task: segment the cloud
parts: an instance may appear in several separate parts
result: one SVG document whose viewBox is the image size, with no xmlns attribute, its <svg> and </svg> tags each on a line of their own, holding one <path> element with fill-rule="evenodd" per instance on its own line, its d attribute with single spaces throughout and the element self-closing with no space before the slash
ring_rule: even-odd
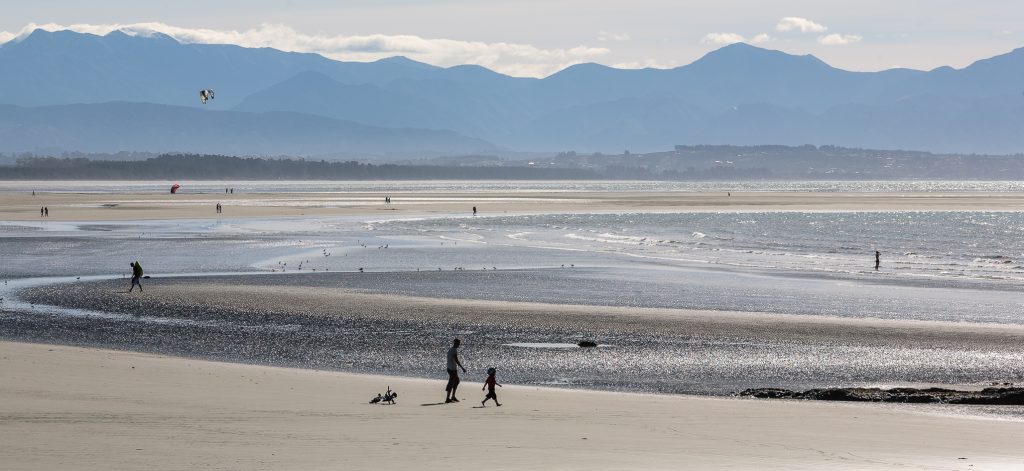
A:
<svg viewBox="0 0 1024 471">
<path fill-rule="evenodd" d="M 830 46 L 835 45 L 846 45 L 858 42 L 864 39 L 860 36 L 854 35 L 843 35 L 834 33 L 829 35 L 817 37 L 817 41 L 821 44 Z"/>
<path fill-rule="evenodd" d="M 785 17 L 778 22 L 775 29 L 780 32 L 798 31 L 802 33 L 820 33 L 829 29 L 825 26 L 814 22 L 806 18 L 794 17 Z"/>
<path fill-rule="evenodd" d="M 699 41 L 703 44 L 714 45 L 726 45 L 745 41 L 745 38 L 741 35 L 734 33 L 708 33 Z"/>
<path fill-rule="evenodd" d="M 765 43 L 775 40 L 767 34 L 762 33 L 755 36 L 751 39 L 751 42 L 757 44 Z"/>
<path fill-rule="evenodd" d="M 620 62 L 618 63 L 612 64 L 612 67 L 622 69 L 641 69 L 645 68 L 664 69 L 669 69 L 677 67 L 680 65 L 676 60 L 665 62 L 654 59 L 648 59 L 643 61 Z"/>
<path fill-rule="evenodd" d="M 630 34 L 623 33 L 613 33 L 605 31 L 601 31 L 598 36 L 598 40 L 603 41 L 618 41 L 616 42 L 629 41 L 631 38 Z"/>
<path fill-rule="evenodd" d="M 571 65 L 595 60 L 611 53 L 611 49 L 581 45 L 570 48 L 542 48 L 530 44 L 499 42 L 468 41 L 437 38 L 425 38 L 414 35 L 313 35 L 302 33 L 284 25 L 263 24 L 256 28 L 241 31 L 185 28 L 154 22 L 148 23 L 94 25 L 90 24 L 61 25 L 57 24 L 30 24 L 17 33 L 0 32 L 0 41 L 18 40 L 38 29 L 50 31 L 65 30 L 101 35 L 120 30 L 132 35 L 149 36 L 158 33 L 166 34 L 183 43 L 214 44 L 231 44 L 247 47 L 269 47 L 285 51 L 318 53 L 332 59 L 348 61 L 371 61 L 398 55 L 440 66 L 449 66 L 463 64 L 476 64 L 510 75 L 539 77 L 548 75 Z"/>
</svg>

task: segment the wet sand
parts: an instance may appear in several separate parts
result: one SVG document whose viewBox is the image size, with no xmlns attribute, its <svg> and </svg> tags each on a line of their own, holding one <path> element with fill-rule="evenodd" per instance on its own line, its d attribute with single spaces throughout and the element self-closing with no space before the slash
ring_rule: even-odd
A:
<svg viewBox="0 0 1024 471">
<path fill-rule="evenodd" d="M 443 396 L 443 382 L 211 362 L 96 349 L 0 342 L 0 461 L 5 469 L 326 469 L 446 469 L 484 465 L 490 469 L 709 469 L 1015 469 L 1024 466 L 1018 447 L 1024 435 L 1024 423 L 937 415 L 918 408 L 624 394 L 507 386 L 498 390 L 504 407 L 475 408 L 482 395 L 477 381 L 463 381 L 460 404 L 435 405 Z M 389 386 L 400 393 L 397 406 L 368 405 L 366 401 Z"/>
<path fill-rule="evenodd" d="M 469 214 L 475 205 L 481 216 L 506 213 L 618 212 L 629 211 L 660 212 L 696 211 L 765 211 L 788 210 L 812 211 L 971 210 L 1024 210 L 1024 194 L 983 192 L 969 193 L 848 193 L 796 192 L 733 192 L 730 197 L 721 192 L 523 192 L 458 193 L 454 192 L 379 193 L 331 193 L 189 194 L 142 193 L 137 194 L 49 193 L 1 192 L 0 197 L 0 221 L 28 221 L 41 219 L 38 211 L 43 205 L 50 209 L 49 220 L 88 221 L 155 219 L 369 215 L 390 215 L 396 217 L 409 217 L 430 214 Z M 224 212 L 218 215 L 214 209 L 217 202 L 224 204 Z M 384 196 L 391 196 L 392 204 L 384 204 Z"/>
<path fill-rule="evenodd" d="M 351 287 L 362 278 L 374 278 L 384 285 L 399 274 L 323 273 L 319 274 L 263 274 L 204 277 L 172 277 L 147 280 L 145 293 L 126 293 L 126 280 L 78 282 L 27 289 L 19 296 L 36 304 L 32 314 L 6 316 L 4 338 L 40 342 L 116 348 L 201 358 L 283 366 L 432 377 L 441 367 L 440 353 L 456 334 L 463 339 L 470 369 L 478 375 L 489 365 L 501 366 L 506 377 L 522 384 L 560 384 L 568 387 L 645 392 L 726 395 L 761 386 L 797 389 L 883 385 L 888 387 L 938 383 L 960 387 L 1021 380 L 1017 367 L 1024 359 L 1024 325 L 844 318 L 821 316 L 427 298 L 378 293 Z M 528 348 L 516 344 L 570 344 L 587 339 L 606 346 L 595 349 Z M 102 312 L 107 316 L 44 314 L 40 304 Z M 424 272 L 400 283 L 424 283 L 459 272 Z"/>
<path fill-rule="evenodd" d="M 473 409 L 474 402 L 427 407 L 443 398 L 442 382 L 313 370 L 339 367 L 328 357 L 306 364 L 300 358 L 284 358 L 272 364 L 304 364 L 307 369 L 289 369 L 87 348 L 0 342 L 0 458 L 5 469 L 137 469 L 141 468 L 320 469 L 434 469 L 484 465 L 494 469 L 1007 469 L 1024 467 L 1018 448 L 1024 433 L 1024 422 L 970 417 L 926 407 L 806 403 L 564 390 L 511 385 L 498 391 L 505 407 Z M 331 293 L 295 287 L 253 284 L 192 282 L 149 287 L 145 300 L 99 295 L 114 305 L 92 305 L 73 288 L 46 295 L 61 303 L 147 316 L 176 307 L 191 321 L 214 323 L 246 311 L 255 326 L 280 313 L 335 317 L 341 309 L 358 322 L 427 320 L 445 330 L 453 325 L 490 323 L 513 330 L 523 326 L 542 328 L 566 322 L 587 326 L 610 323 L 620 332 L 706 331 L 742 341 L 763 338 L 869 346 L 977 350 L 980 355 L 1019 352 L 1024 336 L 1019 327 L 647 309 L 593 308 L 385 297 L 363 293 Z M 642 193 L 391 194 L 393 205 L 383 205 L 384 194 L 264 194 L 206 195 L 126 194 L 0 194 L 0 221 L 36 221 L 40 205 L 50 207 L 50 220 L 90 221 L 197 218 L 366 215 L 403 217 L 466 212 L 476 205 L 482 214 L 624 211 L 817 210 L 1024 210 L 1024 195 L 989 193 L 922 194 L 856 193 Z M 83 319 L 63 319 L 16 338 L 55 344 L 89 344 L 131 349 L 140 344 L 151 351 L 187 355 L 164 341 L 173 333 L 210 349 L 190 355 L 245 361 L 248 350 L 219 352 L 223 338 L 255 339 L 244 329 L 206 338 L 174 325 L 139 333 L 133 323 L 113 319 L 91 331 Z M 400 392 L 399 406 L 368 406 L 365 401 L 389 385 Z M 475 375 L 464 381 L 463 398 L 482 397 Z M 435 360 L 433 350 L 401 361 L 421 362 Z M 135 335 L 119 347 L 109 335 Z M 405 371 L 397 356 L 373 359 L 399 362 L 392 371 Z M 307 329 L 311 339 L 327 342 L 313 329 Z M 224 214 L 214 213 L 216 201 L 224 204 Z M 414 331 L 406 340 L 422 343 Z"/>
</svg>

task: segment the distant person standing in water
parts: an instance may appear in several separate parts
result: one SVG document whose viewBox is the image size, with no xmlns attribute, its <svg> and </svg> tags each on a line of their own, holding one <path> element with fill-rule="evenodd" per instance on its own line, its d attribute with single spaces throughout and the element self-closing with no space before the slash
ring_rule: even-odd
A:
<svg viewBox="0 0 1024 471">
<path fill-rule="evenodd" d="M 879 270 L 880 266 L 880 252 L 876 250 L 875 253 L 875 270 Z"/>
<path fill-rule="evenodd" d="M 143 291 L 141 283 L 141 279 L 143 276 L 143 270 L 140 265 L 138 261 L 130 262 L 130 266 L 132 267 L 132 273 L 131 285 L 129 291 L 130 293 L 137 284 L 140 289 L 140 293 Z"/>
<path fill-rule="evenodd" d="M 446 355 L 447 363 L 448 382 L 446 386 L 446 398 L 445 403 L 460 402 L 456 397 L 456 391 L 460 382 L 457 367 L 462 369 L 463 373 L 467 372 L 458 358 L 458 349 L 461 344 L 461 340 L 457 338 L 453 340 L 453 346 L 448 350 Z"/>
</svg>

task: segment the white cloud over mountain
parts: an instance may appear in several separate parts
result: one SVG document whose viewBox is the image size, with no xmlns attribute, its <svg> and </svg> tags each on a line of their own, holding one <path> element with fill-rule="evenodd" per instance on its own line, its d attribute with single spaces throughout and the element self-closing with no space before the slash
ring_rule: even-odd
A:
<svg viewBox="0 0 1024 471">
<path fill-rule="evenodd" d="M 102 35 L 118 30 L 137 35 L 166 34 L 183 43 L 218 44 L 233 44 L 245 47 L 270 47 L 286 51 L 318 53 L 333 59 L 349 61 L 369 61 L 400 55 L 419 61 L 441 66 L 468 64 L 481 65 L 506 74 L 521 76 L 543 76 L 577 63 L 592 61 L 611 53 L 609 48 L 581 45 L 570 48 L 544 48 L 522 43 L 470 41 L 422 37 L 414 35 L 337 35 L 331 36 L 306 34 L 284 25 L 263 24 L 256 28 L 240 31 L 180 27 L 155 22 L 127 24 L 30 24 L 17 33 L 0 32 L 0 43 L 26 36 L 36 29 L 51 31 L 65 30 Z M 613 35 L 608 37 L 620 41 L 629 37 L 622 35 Z"/>
<path fill-rule="evenodd" d="M 826 31 L 827 27 L 805 18 L 797 17 L 784 17 L 776 24 L 776 30 L 782 32 L 792 32 L 797 31 L 803 33 L 818 33 Z"/>
<path fill-rule="evenodd" d="M 701 44 L 716 45 L 726 45 L 745 41 L 745 38 L 741 35 L 734 33 L 721 33 L 707 33 L 701 40 Z"/>
<path fill-rule="evenodd" d="M 824 33 L 829 27 L 805 18 L 797 17 L 784 17 L 775 26 L 776 31 L 782 32 L 811 33 Z M 718 32 L 706 34 L 700 42 L 706 45 L 720 46 L 734 43 L 748 41 L 742 34 Z M 815 39 L 819 44 L 829 46 L 840 46 L 860 42 L 863 38 L 857 35 L 833 33 L 819 36 Z M 762 44 L 774 41 L 777 39 L 765 33 L 761 33 L 750 38 L 749 42 L 753 44 Z"/>
<path fill-rule="evenodd" d="M 846 45 L 858 42 L 864 39 L 860 36 L 854 35 L 843 35 L 835 33 L 820 37 L 816 40 L 821 44 L 826 45 Z"/>
</svg>

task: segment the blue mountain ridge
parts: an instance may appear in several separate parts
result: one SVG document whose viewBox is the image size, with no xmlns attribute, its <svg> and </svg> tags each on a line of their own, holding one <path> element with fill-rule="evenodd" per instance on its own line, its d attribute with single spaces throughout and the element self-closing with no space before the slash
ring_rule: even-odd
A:
<svg viewBox="0 0 1024 471">
<path fill-rule="evenodd" d="M 794 55 L 740 43 L 714 50 L 690 64 L 676 68 L 624 70 L 595 64 L 577 64 L 542 79 L 510 77 L 479 66 L 436 67 L 400 57 L 366 63 L 335 61 L 319 55 L 225 45 L 183 44 L 165 35 L 134 36 L 116 31 L 105 36 L 37 30 L 23 39 L 0 45 L 0 69 L 18 73 L 0 74 L 0 102 L 25 107 L 78 104 L 102 107 L 108 102 L 132 102 L 200 108 L 196 92 L 202 88 L 215 88 L 218 96 L 200 111 L 234 110 L 220 117 L 235 119 L 249 113 L 288 112 L 380 127 L 448 130 L 514 150 L 640 151 L 661 150 L 676 144 L 830 144 L 875 148 L 902 148 L 947 152 L 1024 153 L 1024 48 L 976 62 L 962 69 L 943 67 L 928 71 L 895 69 L 878 72 L 853 72 L 835 68 L 811 55 Z"/>
</svg>

